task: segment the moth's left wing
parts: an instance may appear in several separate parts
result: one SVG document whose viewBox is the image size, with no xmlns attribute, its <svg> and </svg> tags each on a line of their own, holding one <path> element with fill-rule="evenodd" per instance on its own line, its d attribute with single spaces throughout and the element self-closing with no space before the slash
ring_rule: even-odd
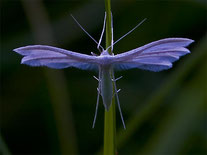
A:
<svg viewBox="0 0 207 155">
<path fill-rule="evenodd" d="M 172 67 L 172 63 L 177 60 L 182 56 L 191 52 L 186 48 L 184 48 L 193 42 L 193 40 L 185 38 L 168 38 L 166 39 L 158 40 L 140 47 L 124 53 L 118 54 L 114 56 L 114 69 L 120 70 L 127 69 L 138 68 L 146 70 L 154 71 L 156 72 L 168 69 Z"/>
<path fill-rule="evenodd" d="M 31 46 L 26 46 L 15 49 L 13 50 L 16 52 L 24 56 L 21 62 L 22 64 L 26 64 L 30 66 L 46 66 L 50 68 L 60 69 L 70 67 L 74 67 L 85 70 L 92 69 L 98 69 L 98 67 L 95 62 L 96 62 L 96 58 L 97 57 L 88 55 L 70 51 L 59 48 L 43 45 L 29 45 Z"/>
</svg>

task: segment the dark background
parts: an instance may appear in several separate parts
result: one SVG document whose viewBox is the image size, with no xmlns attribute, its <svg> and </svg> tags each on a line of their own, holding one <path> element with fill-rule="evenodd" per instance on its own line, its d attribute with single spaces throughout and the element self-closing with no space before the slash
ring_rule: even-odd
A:
<svg viewBox="0 0 207 155">
<path fill-rule="evenodd" d="M 75 23 L 70 16 L 72 13 L 88 32 L 98 41 L 102 28 L 104 13 L 104 0 L 98 0 L 67 0 L 52 0 L 48 1 L 38 0 L 2 0 L 0 5 L 1 9 L 1 57 L 0 62 L 1 66 L 0 115 L 0 152 L 6 154 L 93 154 L 101 151 L 103 144 L 104 107 L 100 103 L 95 129 L 91 129 L 94 113 L 97 93 L 96 88 L 98 83 L 92 76 L 97 74 L 96 72 L 84 71 L 72 68 L 61 70 L 56 70 L 40 67 L 35 68 L 20 64 L 21 56 L 13 52 L 13 48 L 34 44 L 46 44 L 82 53 L 88 54 L 92 51 L 98 53 L 96 45 Z M 112 0 L 112 6 L 114 29 L 114 39 L 116 40 L 132 28 L 143 19 L 148 18 L 145 22 L 131 34 L 114 46 L 114 53 L 121 53 L 159 39 L 170 37 L 183 37 L 196 40 L 189 48 L 192 53 L 183 57 L 179 61 L 174 63 L 174 67 L 169 70 L 157 73 L 135 69 L 127 71 L 116 72 L 116 76 L 125 76 L 117 84 L 122 90 L 119 94 L 127 129 L 123 130 L 119 114 L 117 111 L 117 146 L 119 154 L 182 154 L 205 154 L 207 150 L 206 106 L 207 102 L 207 38 L 206 34 L 207 22 L 207 6 L 205 0 L 165 1 L 124 1 Z M 104 39 L 102 45 L 104 46 Z"/>
</svg>

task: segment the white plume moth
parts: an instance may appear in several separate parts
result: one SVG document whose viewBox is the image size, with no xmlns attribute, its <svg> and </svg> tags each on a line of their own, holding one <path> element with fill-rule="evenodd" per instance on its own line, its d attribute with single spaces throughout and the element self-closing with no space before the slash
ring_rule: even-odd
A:
<svg viewBox="0 0 207 155">
<path fill-rule="evenodd" d="M 106 50 L 100 45 L 103 35 L 105 29 L 106 19 L 106 13 L 105 15 L 103 28 L 99 42 L 98 42 L 84 30 L 82 26 L 78 23 L 76 19 L 72 16 L 73 18 L 83 31 L 93 40 L 97 43 L 97 49 L 100 50 L 101 54 L 97 55 L 91 52 L 92 55 L 88 55 L 70 51 L 55 47 L 43 45 L 34 45 L 26 46 L 14 49 L 14 51 L 24 56 L 21 62 L 22 64 L 26 64 L 30 66 L 46 66 L 50 68 L 59 69 L 73 67 L 85 70 L 99 70 L 98 79 L 94 76 L 99 82 L 97 90 L 98 91 L 96 107 L 94 119 L 93 124 L 94 129 L 98 109 L 99 101 L 99 96 L 101 96 L 103 100 L 103 104 L 106 110 L 108 111 L 112 103 L 112 99 L 115 95 L 123 126 L 126 129 L 120 106 L 118 95 L 119 90 L 117 90 L 116 81 L 121 78 L 115 79 L 114 70 L 124 70 L 128 69 L 137 68 L 156 72 L 168 69 L 172 67 L 172 63 L 177 60 L 182 56 L 191 52 L 186 48 L 186 47 L 194 41 L 186 38 L 169 38 L 158 40 L 132 50 L 119 54 L 114 55 L 113 51 L 113 47 L 116 43 L 122 39 L 143 23 L 145 19 L 131 30 L 115 42 L 113 42 L 113 24 L 111 25 L 112 29 L 112 41 L 111 45 Z M 112 54 L 109 54 L 108 49 L 111 48 Z M 113 90 L 113 85 L 114 87 L 114 93 Z"/>
</svg>

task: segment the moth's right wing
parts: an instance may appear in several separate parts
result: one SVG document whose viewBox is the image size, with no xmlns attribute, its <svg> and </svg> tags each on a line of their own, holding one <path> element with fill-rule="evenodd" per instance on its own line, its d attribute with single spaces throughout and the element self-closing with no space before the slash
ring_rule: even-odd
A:
<svg viewBox="0 0 207 155">
<path fill-rule="evenodd" d="M 96 63 L 96 56 L 92 56 L 84 54 L 74 52 L 50 46 L 42 45 L 29 45 L 31 46 L 26 46 L 14 49 L 14 51 L 24 56 L 22 59 L 21 64 L 26 64 L 30 66 L 45 66 L 51 68 L 60 69 L 69 67 L 73 67 L 85 70 L 96 69 L 94 70 L 98 69 L 98 67 Z"/>
<path fill-rule="evenodd" d="M 137 68 L 156 72 L 168 69 L 172 67 L 172 63 L 177 60 L 182 56 L 191 52 L 185 47 L 187 46 L 193 42 L 193 40 L 185 38 L 165 38 L 167 39 L 163 39 L 156 41 L 152 42 L 143 46 L 124 53 L 118 54 L 114 56 L 114 68 L 119 70 Z"/>
</svg>

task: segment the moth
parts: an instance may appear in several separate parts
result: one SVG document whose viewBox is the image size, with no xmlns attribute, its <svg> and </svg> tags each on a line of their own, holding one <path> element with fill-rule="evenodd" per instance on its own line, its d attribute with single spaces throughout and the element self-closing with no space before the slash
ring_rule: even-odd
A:
<svg viewBox="0 0 207 155">
<path fill-rule="evenodd" d="M 31 45 L 18 48 L 12 50 L 23 56 L 20 64 L 25 64 L 31 66 L 45 66 L 50 68 L 59 69 L 73 67 L 84 70 L 98 70 L 98 78 L 94 76 L 94 78 L 98 80 L 98 84 L 97 93 L 98 91 L 95 114 L 92 127 L 94 128 L 97 114 L 98 110 L 99 100 L 100 95 L 102 98 L 104 107 L 108 111 L 112 103 L 112 99 L 115 95 L 124 129 L 126 128 L 122 114 L 118 94 L 120 90 L 117 90 L 116 81 L 122 77 L 116 79 L 113 71 L 120 70 L 126 70 L 136 68 L 151 71 L 157 72 L 168 69 L 172 67 L 172 63 L 180 58 L 180 57 L 190 53 L 190 52 L 186 47 L 194 41 L 190 39 L 184 38 L 168 38 L 155 41 L 145 45 L 120 54 L 113 54 L 113 47 L 116 43 L 122 39 L 143 23 L 145 19 L 140 23 L 136 25 L 133 29 L 128 32 L 115 42 L 113 42 L 113 24 L 111 21 L 111 26 L 112 40 L 111 45 L 105 49 L 100 45 L 105 28 L 106 22 L 106 12 L 105 14 L 103 28 L 99 42 L 96 41 L 78 22 L 75 18 L 71 15 L 75 21 L 86 34 L 97 44 L 97 48 L 100 52 L 100 56 L 92 52 L 91 51 L 91 55 L 83 54 L 59 48 L 45 45 Z M 111 47 L 111 54 L 108 52 Z"/>
</svg>

